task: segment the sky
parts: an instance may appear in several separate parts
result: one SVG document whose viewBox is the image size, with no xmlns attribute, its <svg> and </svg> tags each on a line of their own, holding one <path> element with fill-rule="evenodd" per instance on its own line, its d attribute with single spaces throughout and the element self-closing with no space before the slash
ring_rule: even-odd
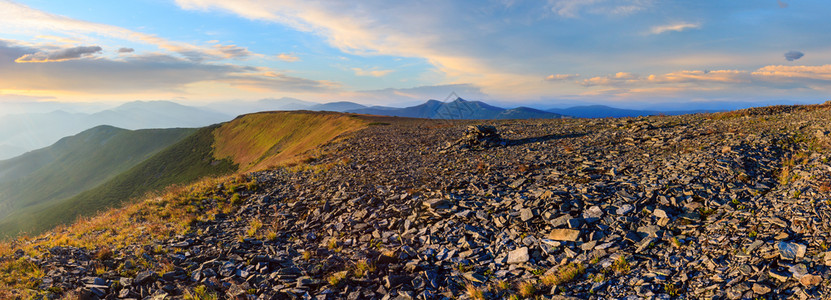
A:
<svg viewBox="0 0 831 300">
<path fill-rule="evenodd" d="M 369 105 L 407 106 L 433 99 L 443 100 L 452 91 L 464 98 L 509 106 L 530 105 L 542 108 L 590 103 L 643 108 L 662 103 L 820 103 L 830 98 L 831 82 L 831 2 L 823 0 L 664 1 L 660 0 L 535 0 L 300 1 L 206 0 L 57 1 L 47 0 L 15 1 L 0 0 L 0 103 L 56 102 L 123 102 L 137 100 L 172 100 L 186 104 L 219 101 L 290 97 L 316 102 L 351 101 Z"/>
</svg>

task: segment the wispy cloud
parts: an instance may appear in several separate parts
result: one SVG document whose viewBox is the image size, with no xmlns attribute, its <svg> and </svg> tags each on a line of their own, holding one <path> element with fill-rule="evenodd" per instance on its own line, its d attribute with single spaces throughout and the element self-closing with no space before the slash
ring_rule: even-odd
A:
<svg viewBox="0 0 831 300">
<path fill-rule="evenodd" d="M 133 53 L 135 50 L 132 48 L 126 48 L 122 47 L 124 48 L 120 48 L 116 51 L 119 53 Z"/>
<path fill-rule="evenodd" d="M 29 54 L 25 54 L 14 60 L 17 63 L 35 63 L 56 62 L 76 59 L 93 56 L 93 55 L 102 51 L 101 46 L 83 46 L 79 47 L 75 47 L 46 52 L 45 51 Z"/>
<path fill-rule="evenodd" d="M 831 83 L 831 65 L 809 66 L 794 66 L 773 65 L 760 68 L 752 73 L 755 76 L 761 77 L 770 80 L 778 80 L 797 81 L 801 80 L 822 81 L 827 83 Z"/>
<path fill-rule="evenodd" d="M 47 40 L 51 40 L 57 42 L 65 44 L 78 44 L 82 43 L 81 41 L 76 39 L 51 35 L 36 35 L 35 38 Z"/>
<path fill-rule="evenodd" d="M 280 53 L 282 54 L 278 54 L 277 57 L 278 59 L 287 62 L 296 62 L 300 60 L 300 58 L 294 55 L 285 53 Z"/>
<path fill-rule="evenodd" d="M 570 18 L 575 18 L 580 17 L 582 13 L 598 14 L 603 15 L 629 15 L 645 9 L 651 5 L 653 1 L 645 0 L 549 0 L 548 3 L 551 11 L 561 17 Z"/>
<path fill-rule="evenodd" d="M 580 82 L 583 86 L 613 85 L 617 85 L 623 83 L 637 81 L 640 77 L 639 75 L 626 72 L 619 72 L 614 74 L 606 76 L 588 78 Z"/>
<path fill-rule="evenodd" d="M 18 3 L 0 0 L 0 26 L 9 29 L 18 28 L 25 31 L 38 32 L 50 32 L 56 34 L 64 33 L 76 36 L 82 34 L 103 36 L 154 45 L 164 50 L 177 53 L 193 61 L 232 59 L 249 57 L 251 53 L 247 49 L 233 45 L 222 45 L 202 46 L 165 39 L 157 36 L 110 25 L 84 21 L 40 11 Z M 38 35 L 44 38 L 65 42 L 75 41 L 76 38 L 63 40 L 55 35 Z"/>
<path fill-rule="evenodd" d="M 668 32 L 681 32 L 690 29 L 697 29 L 701 27 L 701 25 L 697 23 L 689 23 L 683 22 L 681 23 L 676 23 L 665 25 L 655 26 L 650 29 L 650 34 L 660 34 Z"/>
<path fill-rule="evenodd" d="M 369 70 L 365 70 L 361 68 L 353 68 L 352 69 L 357 76 L 363 76 L 382 77 L 388 75 L 388 74 L 393 72 L 393 70 L 374 70 L 376 69 Z"/>
<path fill-rule="evenodd" d="M 539 76 L 516 70 L 503 70 L 503 64 L 488 57 L 491 53 L 473 53 L 480 50 L 488 50 L 494 41 L 485 39 L 472 39 L 465 31 L 472 27 L 493 27 L 487 22 L 472 24 L 448 14 L 461 8 L 451 1 L 436 1 L 428 5 L 417 6 L 376 2 L 367 2 L 359 6 L 349 2 L 333 2 L 293 1 L 282 3 L 247 0 L 231 1 L 209 0 L 175 0 L 182 9 L 211 11 L 216 10 L 234 13 L 245 18 L 278 23 L 323 37 L 327 43 L 343 52 L 354 55 L 371 56 L 383 55 L 419 58 L 435 67 L 444 76 L 436 77 L 439 83 L 474 82 L 478 85 L 513 95 L 533 92 L 531 85 L 539 85 Z M 382 76 L 388 74 L 390 70 L 366 70 L 349 69 L 360 76 Z M 491 54 L 500 56 L 499 60 L 512 60 L 516 56 L 501 52 Z M 464 46 L 454 47 L 461 40 L 467 41 Z M 383 17 L 392 15 L 398 16 L 393 20 Z"/>
<path fill-rule="evenodd" d="M 226 83 L 238 87 L 255 91 L 311 92 L 328 92 L 338 90 L 342 88 L 341 84 L 330 81 L 324 81 L 305 79 L 271 71 L 259 73 L 248 73 L 230 74 L 226 77 L 216 81 Z"/>
<path fill-rule="evenodd" d="M 93 92 L 122 94 L 146 91 L 160 92 L 167 91 L 185 92 L 190 84 L 209 82 L 244 89 L 257 89 L 261 91 L 322 92 L 337 90 L 341 86 L 334 82 L 312 80 L 275 72 L 263 67 L 252 67 L 227 64 L 218 64 L 193 61 L 175 56 L 160 54 L 133 55 L 114 59 L 99 57 L 95 59 L 72 59 L 101 51 L 100 47 L 79 47 L 50 52 L 10 40 L 0 40 L 0 90 L 39 90 L 66 91 L 78 93 L 89 93 Z M 42 64 L 21 63 L 14 61 L 25 58 L 33 61 L 37 59 L 47 62 Z"/>
<path fill-rule="evenodd" d="M 584 92 L 588 95 L 600 95 L 635 98 L 645 96 L 654 96 L 658 95 L 671 96 L 691 95 L 705 93 L 722 96 L 732 93 L 739 93 L 745 97 L 752 97 L 778 95 L 786 96 L 794 89 L 803 90 L 805 94 L 823 95 L 831 91 L 831 65 L 809 66 L 793 66 L 771 65 L 750 71 L 746 70 L 684 70 L 670 73 L 641 76 L 629 73 L 619 73 L 606 76 L 600 76 L 587 79 L 580 82 L 584 87 L 591 88 Z"/>
<path fill-rule="evenodd" d="M 577 74 L 552 74 L 547 76 L 546 76 L 545 80 L 550 81 L 560 81 L 567 80 L 579 77 L 581 75 Z"/>
</svg>

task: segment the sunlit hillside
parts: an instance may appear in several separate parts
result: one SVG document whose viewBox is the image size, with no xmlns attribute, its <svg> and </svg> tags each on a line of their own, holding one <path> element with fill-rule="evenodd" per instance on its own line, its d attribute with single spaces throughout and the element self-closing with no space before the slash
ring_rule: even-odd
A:
<svg viewBox="0 0 831 300">
<path fill-rule="evenodd" d="M 365 126 L 366 120 L 341 114 L 310 112 L 265 112 L 241 116 L 232 121 L 200 129 L 187 137 L 141 162 L 135 163 L 121 173 L 110 174 L 107 181 L 100 181 L 94 185 L 88 182 L 74 184 L 69 180 L 59 183 L 76 189 L 67 197 L 58 197 L 48 201 L 33 201 L 12 215 L 0 220 L 0 233 L 8 236 L 22 232 L 31 234 L 41 232 L 59 224 L 65 224 L 83 216 L 118 206 L 131 199 L 135 199 L 175 184 L 186 184 L 208 176 L 218 176 L 298 162 L 304 158 L 305 153 L 341 135 Z M 55 188 L 51 187 L 22 191 L 18 197 L 35 197 Z M 94 161 L 101 161 L 103 155 L 87 156 Z M 48 173 L 58 177 L 61 172 Z M 124 151 L 110 151 L 112 155 Z"/>
<path fill-rule="evenodd" d="M 365 120 L 338 113 L 286 112 L 270 112 L 244 115 L 214 130 L 214 157 L 218 159 L 229 159 L 239 166 L 239 171 L 252 171 L 271 166 L 276 166 L 297 161 L 302 158 L 303 153 L 331 140 L 339 135 L 359 129 L 367 124 Z"/>
</svg>

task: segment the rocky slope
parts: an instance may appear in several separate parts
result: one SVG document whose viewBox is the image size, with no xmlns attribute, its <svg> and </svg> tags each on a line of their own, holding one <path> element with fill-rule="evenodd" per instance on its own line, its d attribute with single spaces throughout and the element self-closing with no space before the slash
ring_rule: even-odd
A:
<svg viewBox="0 0 831 300">
<path fill-rule="evenodd" d="M 597 120 L 573 119 L 489 122 L 500 136 L 466 131 L 473 122 L 446 122 L 389 118 L 325 146 L 321 155 L 308 163 L 190 187 L 35 238 L 0 246 L 0 284 L 8 288 L 5 297 L 50 297 L 78 295 L 83 298 L 302 299 L 423 299 L 540 298 L 637 299 L 645 298 L 806 299 L 831 297 L 831 256 L 828 252 L 831 181 L 829 106 L 772 107 L 717 114 Z"/>
</svg>

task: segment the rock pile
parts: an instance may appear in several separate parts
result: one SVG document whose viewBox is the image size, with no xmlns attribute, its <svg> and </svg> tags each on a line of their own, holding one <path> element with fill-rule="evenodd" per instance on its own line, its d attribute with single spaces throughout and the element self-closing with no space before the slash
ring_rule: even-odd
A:
<svg viewBox="0 0 831 300">
<path fill-rule="evenodd" d="M 206 222 L 195 222 L 192 233 L 157 241 L 150 249 L 118 248 L 104 263 L 120 265 L 123 272 L 96 273 L 89 262 L 96 259 L 84 249 L 67 248 L 45 249 L 40 257 L 25 257 L 45 270 L 40 288 L 76 291 L 90 298 L 165 298 L 201 293 L 232 299 L 452 299 L 530 297 L 549 299 L 663 299 L 678 298 L 737 299 L 826 299 L 831 297 L 831 168 L 828 137 L 814 133 L 831 131 L 831 111 L 817 109 L 757 115 L 695 115 L 629 119 L 503 121 L 492 127 L 467 127 L 463 121 L 447 128 L 426 120 L 370 127 L 326 148 L 326 153 L 305 170 L 275 169 L 254 174 L 261 188 L 230 214 L 218 214 Z M 463 145 L 482 146 L 482 151 L 440 151 L 449 142 L 464 133 Z M 269 236 L 263 231 L 270 226 L 276 230 Z"/>
<path fill-rule="evenodd" d="M 503 146 L 506 144 L 502 139 L 495 126 L 487 125 L 469 125 L 465 131 L 463 137 L 452 143 L 447 144 L 446 148 L 449 149 L 455 146 L 459 149 L 485 149 L 498 146 Z"/>
</svg>

